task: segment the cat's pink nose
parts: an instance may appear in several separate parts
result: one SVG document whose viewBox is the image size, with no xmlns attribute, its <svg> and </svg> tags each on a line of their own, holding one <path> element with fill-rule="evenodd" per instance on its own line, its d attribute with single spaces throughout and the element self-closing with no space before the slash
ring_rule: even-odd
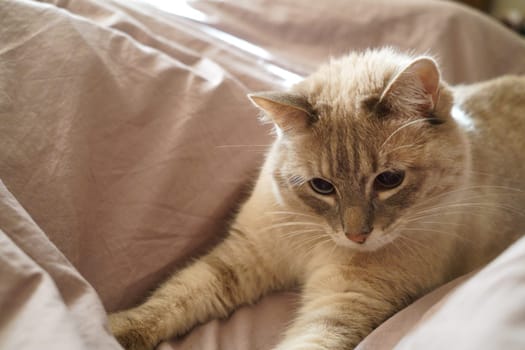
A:
<svg viewBox="0 0 525 350">
<path fill-rule="evenodd" d="M 365 243 L 369 235 L 369 233 L 345 233 L 346 237 L 350 240 L 356 243 L 361 244 Z"/>
</svg>

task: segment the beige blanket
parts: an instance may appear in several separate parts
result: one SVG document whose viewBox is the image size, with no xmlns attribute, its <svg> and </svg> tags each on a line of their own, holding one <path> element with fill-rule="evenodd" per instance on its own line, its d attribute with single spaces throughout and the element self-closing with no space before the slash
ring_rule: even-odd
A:
<svg viewBox="0 0 525 350">
<path fill-rule="evenodd" d="M 119 349 L 105 327 L 104 309 L 111 311 L 135 305 L 170 272 L 220 239 L 227 219 L 254 176 L 269 142 L 268 128 L 258 125 L 256 112 L 244 96 L 250 91 L 287 87 L 314 69 L 323 60 L 352 50 L 385 45 L 437 54 L 445 77 L 451 83 L 474 82 L 507 73 L 525 73 L 525 41 L 485 16 L 447 2 L 421 1 L 358 0 L 302 1 L 298 0 L 206 1 L 151 1 L 164 4 L 166 12 L 139 2 L 122 0 L 58 0 L 52 1 L 4 0 L 0 2 L 0 244 L 0 349 Z M 253 306 L 241 308 L 227 320 L 214 321 L 193 330 L 187 337 L 162 344 L 160 349 L 270 349 L 294 313 L 295 292 L 271 295 Z M 417 345 L 418 333 L 433 338 L 448 330 L 450 343 L 463 332 L 441 326 L 449 314 L 427 309 L 448 292 L 450 286 L 424 298 L 385 323 L 361 345 L 363 349 L 391 349 L 407 332 L 414 331 L 403 341 L 403 349 L 431 349 Z M 506 280 L 497 283 L 513 297 L 503 294 L 498 302 L 517 303 L 524 311 L 523 290 L 525 271 L 518 269 Z M 503 317 L 488 330 L 503 336 L 507 319 Z M 523 243 L 511 253 L 525 267 Z M 513 348 L 493 346 L 485 341 L 472 349 Z M 480 273 L 479 290 L 491 279 Z M 524 329 L 523 311 L 514 321 Z M 490 314 L 507 307 L 480 310 Z M 429 319 L 413 328 L 422 316 Z M 509 337 L 523 342 L 523 335 Z"/>
</svg>

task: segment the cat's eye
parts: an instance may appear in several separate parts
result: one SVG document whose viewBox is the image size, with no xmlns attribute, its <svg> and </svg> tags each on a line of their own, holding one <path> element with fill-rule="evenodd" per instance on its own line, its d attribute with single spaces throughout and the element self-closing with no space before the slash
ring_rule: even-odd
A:
<svg viewBox="0 0 525 350">
<path fill-rule="evenodd" d="M 402 184 L 405 176 L 405 172 L 401 170 L 390 170 L 379 174 L 374 181 L 374 189 L 377 191 L 384 191 L 395 188 Z"/>
<path fill-rule="evenodd" d="M 323 179 L 319 178 L 314 178 L 309 181 L 310 186 L 313 190 L 318 193 L 324 195 L 329 195 L 333 193 L 334 193 L 335 189 L 333 185 L 329 182 Z"/>
</svg>

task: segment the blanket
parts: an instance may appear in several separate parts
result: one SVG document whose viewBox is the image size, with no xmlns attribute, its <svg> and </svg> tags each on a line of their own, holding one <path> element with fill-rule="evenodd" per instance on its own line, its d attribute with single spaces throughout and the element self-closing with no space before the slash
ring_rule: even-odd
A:
<svg viewBox="0 0 525 350">
<path fill-rule="evenodd" d="M 268 126 L 259 125 L 257 112 L 245 97 L 249 91 L 283 89 L 300 80 L 323 61 L 350 51 L 389 45 L 404 50 L 437 55 L 446 80 L 451 83 L 470 83 L 509 73 L 525 73 L 525 43 L 519 37 L 482 14 L 452 3 L 439 1 L 339 0 L 308 2 L 297 0 L 207 1 L 45 0 L 2 0 L 0 8 L 0 349 L 120 349 L 107 329 L 105 313 L 135 305 L 172 272 L 222 239 L 225 225 L 256 175 L 270 141 Z M 291 291 L 267 296 L 255 305 L 242 307 L 226 320 L 215 320 L 194 329 L 188 336 L 161 344 L 158 349 L 271 349 L 296 310 L 297 292 Z M 393 317 L 362 342 L 360 349 L 421 348 L 418 336 L 438 337 L 449 314 L 457 286 L 466 287 L 466 277 L 432 293 Z M 524 270 L 500 270 L 513 276 L 498 282 L 503 300 L 525 300 L 513 292 L 523 290 Z M 496 342 L 514 328 L 506 328 L 503 315 L 501 322 L 487 323 Z M 513 259 L 523 261 L 523 243 L 511 251 Z M 513 348 L 486 343 L 472 349 Z M 480 287 L 492 280 L 481 274 Z M 479 311 L 496 312 L 496 308 Z"/>
</svg>

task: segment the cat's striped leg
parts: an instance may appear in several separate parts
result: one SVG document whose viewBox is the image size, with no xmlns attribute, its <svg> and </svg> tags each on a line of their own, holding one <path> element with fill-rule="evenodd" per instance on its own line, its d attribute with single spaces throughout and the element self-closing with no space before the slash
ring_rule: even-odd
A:
<svg viewBox="0 0 525 350">
<path fill-rule="evenodd" d="M 279 284 L 270 270 L 270 260 L 261 253 L 252 241 L 248 240 L 241 232 L 233 232 L 226 240 L 209 253 L 177 273 L 160 287 L 145 303 L 135 308 L 110 315 L 110 328 L 120 343 L 127 349 L 140 350 L 151 349 L 162 340 L 187 332 L 190 328 L 213 318 L 227 317 L 238 305 L 254 302 L 269 290 L 277 288 Z"/>
</svg>

